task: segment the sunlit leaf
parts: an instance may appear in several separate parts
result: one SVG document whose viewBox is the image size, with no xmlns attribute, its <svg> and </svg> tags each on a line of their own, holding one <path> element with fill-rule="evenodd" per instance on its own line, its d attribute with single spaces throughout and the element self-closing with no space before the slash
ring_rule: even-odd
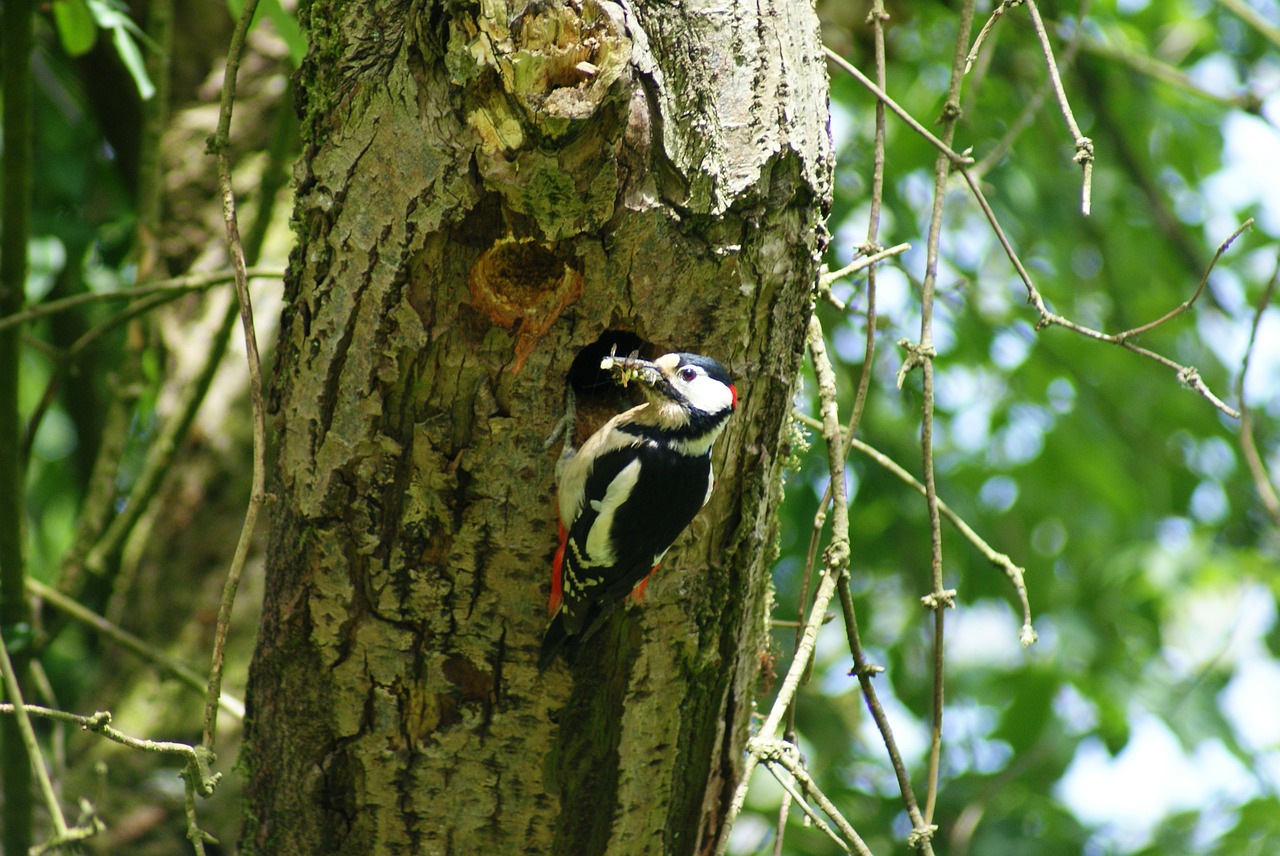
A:
<svg viewBox="0 0 1280 856">
<path fill-rule="evenodd" d="M 84 0 L 54 0 L 52 10 L 56 28 L 63 48 L 72 56 L 81 56 L 91 50 L 96 41 L 98 28 L 93 15 Z"/>
</svg>

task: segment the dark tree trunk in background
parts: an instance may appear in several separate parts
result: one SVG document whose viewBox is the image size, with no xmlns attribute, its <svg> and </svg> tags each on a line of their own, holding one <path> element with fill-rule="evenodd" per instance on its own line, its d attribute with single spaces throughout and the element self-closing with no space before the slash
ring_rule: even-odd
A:
<svg viewBox="0 0 1280 856">
<path fill-rule="evenodd" d="M 298 238 L 276 368 L 273 519 L 264 618 L 249 687 L 247 850 L 269 853 L 696 853 L 714 847 L 743 749 L 765 634 L 773 511 L 778 498 L 781 440 L 798 370 L 830 173 L 825 74 L 816 18 L 809 3 L 623 5 L 608 3 L 464 4 L 314 1 L 304 12 L 312 49 L 299 77 L 304 140 L 296 209 Z M 555 538 L 554 451 L 541 448 L 562 410 L 565 376 L 576 353 L 608 330 L 630 331 L 654 350 L 695 350 L 718 358 L 736 373 L 742 404 L 716 450 L 717 492 L 651 584 L 646 604 L 622 611 L 575 666 L 536 671 Z"/>
</svg>

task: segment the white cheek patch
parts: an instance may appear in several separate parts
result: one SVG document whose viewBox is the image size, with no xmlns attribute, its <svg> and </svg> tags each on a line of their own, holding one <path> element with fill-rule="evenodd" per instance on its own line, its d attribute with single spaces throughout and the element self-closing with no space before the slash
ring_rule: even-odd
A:
<svg viewBox="0 0 1280 856">
<path fill-rule="evenodd" d="M 690 404 L 695 408 L 707 413 L 717 413 L 733 408 L 733 394 L 730 388 L 724 384 L 705 375 L 701 374 L 690 383 L 683 385 Z"/>
<path fill-rule="evenodd" d="M 610 483 L 602 500 L 599 501 L 599 513 L 592 525 L 586 540 L 586 551 L 593 565 L 602 566 L 612 566 L 616 560 L 610 536 L 615 516 L 621 506 L 631 494 L 639 478 L 641 470 L 640 460 L 636 459 L 623 468 Z"/>
</svg>

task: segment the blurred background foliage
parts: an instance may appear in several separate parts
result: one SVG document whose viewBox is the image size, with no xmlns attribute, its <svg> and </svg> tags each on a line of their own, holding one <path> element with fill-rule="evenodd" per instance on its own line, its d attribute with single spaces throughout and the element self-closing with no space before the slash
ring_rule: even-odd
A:
<svg viewBox="0 0 1280 856">
<path fill-rule="evenodd" d="M 39 655 L 35 689 L 26 700 L 76 712 L 111 709 L 115 726 L 130 735 L 199 743 L 204 691 L 179 681 L 155 659 L 172 658 L 202 675 L 208 670 L 214 615 L 249 493 L 250 444 L 244 361 L 231 287 L 227 281 L 152 298 L 127 298 L 118 292 L 178 277 L 228 269 L 214 162 L 205 145 L 216 124 L 224 58 L 240 2 L 56 0 L 37 9 L 32 63 L 34 160 L 27 302 L 32 307 L 70 298 L 89 302 L 26 322 L 20 368 L 21 420 L 27 431 L 26 507 L 27 573 L 36 592 L 46 585 L 92 609 L 152 646 L 147 658 L 72 620 L 45 595 L 37 597 L 33 633 L 5 629 L 10 646 L 32 646 Z M 288 177 L 298 144 L 288 78 L 305 48 L 292 4 L 262 0 L 240 74 L 231 152 L 248 263 L 281 270 L 291 247 Z M 67 806 L 86 795 L 109 828 L 76 852 L 159 854 L 189 852 L 179 767 L 172 759 L 133 751 L 63 727 L 36 722 Z M 241 699 L 256 623 L 261 573 L 251 570 L 232 627 L 225 694 Z M 223 841 L 206 852 L 232 852 L 242 816 L 238 777 L 230 774 L 212 799 L 200 803 L 200 823 Z M 271 342 L 281 289 L 278 276 L 254 282 L 262 342 Z M 232 767 L 240 738 L 237 718 L 223 714 L 218 746 L 224 771 Z"/>
<path fill-rule="evenodd" d="M 937 348 L 935 452 L 939 495 L 994 547 L 1025 567 L 1039 643 L 1019 646 L 1020 609 L 1008 580 L 943 521 L 944 582 L 959 593 L 946 625 L 946 702 L 936 853 L 1262 854 L 1280 847 L 1280 632 L 1276 621 L 1278 528 L 1262 504 L 1241 452 L 1238 425 L 1156 363 L 1058 327 L 1039 331 L 1024 288 L 962 181 L 947 196 L 934 331 Z M 1257 223 L 1225 252 L 1193 310 L 1141 336 L 1139 344 L 1199 370 L 1212 391 L 1234 404 L 1253 317 L 1276 268 L 1280 215 L 1280 7 L 1269 0 L 1247 4 L 1265 24 L 1257 27 L 1223 1 L 1042 3 L 1072 109 L 1097 150 L 1091 217 L 1080 216 L 1081 173 L 1025 8 L 1009 9 L 965 80 L 955 147 L 980 161 L 997 152 L 981 184 L 1012 244 L 1054 312 L 1112 334 L 1154 320 L 1191 296 L 1218 246 L 1249 216 Z M 924 499 L 873 461 L 854 452 L 850 480 L 855 603 L 871 659 L 887 669 L 877 680 L 923 804 L 932 698 L 932 617 L 918 602 L 930 590 L 928 520 Z M 920 372 L 896 389 L 903 337 L 916 342 L 935 150 L 890 114 L 881 245 L 909 242 L 913 249 L 879 272 L 873 382 L 859 436 L 920 476 Z M 801 694 L 796 723 L 801 746 L 821 785 L 877 853 L 903 852 L 908 823 L 883 746 L 865 710 L 838 620 L 824 627 L 810 684 Z M 888 3 L 887 91 L 928 128 L 939 117 L 954 49 L 959 2 Z M 839 152 L 827 266 L 844 266 L 866 237 L 874 133 L 869 92 L 832 67 L 832 132 Z M 804 558 L 827 476 L 821 437 L 790 479 L 784 505 L 775 617 L 794 620 Z M 1272 306 L 1264 316 L 1245 389 L 1264 461 L 1280 473 L 1280 310 Z M 848 418 L 862 365 L 866 325 L 864 280 L 834 287 L 850 310 L 818 309 L 843 369 L 842 418 Z M 870 3 L 818 2 L 826 44 L 875 79 Z M 758 770 L 745 817 L 734 832 L 737 853 L 774 852 L 780 788 Z M 813 854 L 840 852 L 792 808 L 781 853 Z M 778 628 L 779 675 L 786 669 L 795 631 Z M 817 414 L 812 382 L 799 408 Z M 980 2 L 975 33 L 994 5 Z"/>
<path fill-rule="evenodd" d="M 936 846 L 940 853 L 1270 853 L 1280 839 L 1280 628 L 1276 622 L 1278 525 L 1261 504 L 1240 448 L 1239 427 L 1156 363 L 1059 328 L 1036 331 L 1024 289 L 963 185 L 948 194 L 936 316 L 938 493 L 992 545 L 1025 566 L 1039 643 L 1021 649 L 1017 605 L 1007 580 L 943 522 L 945 582 L 960 594 L 947 619 L 947 705 Z M 966 80 L 957 147 L 994 160 L 981 176 L 986 196 L 1052 309 L 1112 333 L 1157 318 L 1191 295 L 1218 245 L 1248 216 L 1258 220 L 1223 256 L 1194 310 L 1141 337 L 1141 345 L 1198 368 L 1211 389 L 1233 405 L 1255 310 L 1276 267 L 1280 214 L 1280 9 L 1273 0 L 1250 0 L 1261 26 L 1225 1 L 1122 2 L 1046 3 L 1043 11 L 1063 63 L 1063 80 L 1080 124 L 1097 146 L 1092 217 L 1080 216 L 1080 171 L 1024 9 L 1010 9 Z M 23 416 L 35 425 L 27 474 L 29 575 L 59 585 L 88 537 L 83 507 L 91 492 L 110 497 L 97 530 L 126 510 L 143 467 L 224 310 L 214 297 L 191 296 L 142 321 L 120 322 L 121 304 L 100 303 L 30 323 L 22 367 Z M 107 0 L 57 0 L 40 15 L 35 62 L 36 160 L 29 302 L 121 289 L 139 282 L 138 184 L 141 96 L 153 82 L 137 58 L 158 50 Z M 203 665 L 216 589 L 243 509 L 248 463 L 245 417 L 220 418 L 244 388 L 241 378 L 207 403 L 135 533 L 75 595 L 171 653 Z M 865 641 L 920 796 L 931 698 L 931 622 L 917 599 L 929 590 L 928 514 L 919 495 L 878 465 L 854 452 L 851 475 L 855 599 Z M 231 18 L 219 3 L 180 4 L 172 39 L 171 106 L 162 144 L 164 225 L 153 278 L 224 267 L 212 161 L 204 155 Z M 898 339 L 919 337 L 919 298 L 935 150 L 891 115 L 881 243 L 914 247 L 879 273 L 877 353 L 861 437 L 919 475 L 919 372 L 897 390 Z M 908 825 L 881 742 L 868 720 L 836 621 L 824 629 L 812 678 L 798 701 L 798 738 L 816 777 L 878 854 L 901 852 Z M 289 204 L 270 193 L 292 154 L 287 76 L 304 49 L 291 4 L 264 0 L 242 81 L 233 136 L 244 219 L 263 218 L 264 259 L 284 262 Z M 111 704 L 124 728 L 192 740 L 198 731 L 198 695 L 161 695 L 153 672 L 88 632 L 59 622 L 49 637 L 49 700 L 71 710 Z M 954 46 L 958 2 L 889 2 L 888 91 L 928 127 L 939 114 Z M 828 266 L 846 264 L 865 237 L 874 127 L 871 96 L 847 75 L 832 69 L 832 131 L 838 150 Z M 172 775 L 116 757 L 107 779 L 123 804 L 99 808 L 118 821 L 99 852 L 182 852 L 181 800 Z M 799 577 L 826 476 L 819 439 L 789 479 L 776 576 L 778 618 L 796 618 Z M 1280 472 L 1280 310 L 1266 311 L 1245 390 L 1264 460 Z M 842 415 L 847 418 L 862 361 L 866 319 L 862 280 L 834 286 L 849 310 L 818 306 L 842 372 Z M 874 64 L 867 2 L 819 2 L 827 45 L 871 75 Z M 759 772 L 733 839 L 737 853 L 773 852 L 779 789 Z M 240 809 L 229 787 L 202 809 L 202 824 L 234 842 Z M 794 810 L 780 850 L 791 855 L 837 853 L 825 835 L 801 825 Z M 69 365 L 64 352 L 91 329 L 103 333 Z M 781 675 L 795 631 L 775 631 Z M 809 381 L 799 409 L 813 412 Z"/>
</svg>

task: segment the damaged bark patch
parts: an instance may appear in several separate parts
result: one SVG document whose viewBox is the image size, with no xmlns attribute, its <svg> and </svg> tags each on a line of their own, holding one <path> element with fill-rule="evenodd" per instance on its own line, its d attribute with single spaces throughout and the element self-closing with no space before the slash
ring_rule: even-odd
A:
<svg viewBox="0 0 1280 856">
<path fill-rule="evenodd" d="M 452 79 L 477 96 L 468 110 L 468 121 L 479 134 L 483 149 L 490 154 L 520 149 L 527 141 L 526 127 L 545 140 L 567 134 L 574 122 L 591 118 L 605 100 L 610 86 L 624 73 L 631 56 L 631 45 L 621 8 L 610 2 L 588 1 L 535 3 L 508 23 L 496 17 L 457 20 L 450 35 L 448 63 Z M 505 98 L 485 84 L 487 75 L 496 75 Z"/>
<path fill-rule="evenodd" d="M 511 330 L 516 338 L 513 372 L 518 374 L 537 342 L 548 330 L 565 308 L 579 299 L 583 292 L 583 276 L 558 257 L 553 251 L 530 239 L 498 241 L 472 265 L 469 277 L 469 289 L 473 308 L 487 316 L 496 324 Z"/>
<path fill-rule="evenodd" d="M 593 114 L 610 86 L 621 74 L 630 58 L 630 41 L 626 34 L 621 11 L 615 4 L 587 0 L 581 4 L 557 3 L 531 7 L 514 22 L 513 42 L 516 50 L 498 62 L 504 85 L 516 97 L 532 119 L 541 119 L 542 132 L 554 134 L 568 130 L 568 120 L 585 119 Z"/>
</svg>

